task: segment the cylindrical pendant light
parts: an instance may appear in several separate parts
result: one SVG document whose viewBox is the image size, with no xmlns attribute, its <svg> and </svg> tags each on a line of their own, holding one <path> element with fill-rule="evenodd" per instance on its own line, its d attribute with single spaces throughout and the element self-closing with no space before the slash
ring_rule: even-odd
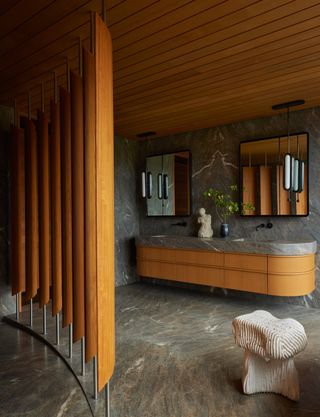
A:
<svg viewBox="0 0 320 417">
<path fill-rule="evenodd" d="M 141 175 L 141 189 L 142 197 L 145 198 L 146 198 L 146 173 L 144 170 Z"/>
<path fill-rule="evenodd" d="M 161 173 L 159 173 L 157 177 L 158 193 L 158 198 L 161 199 L 163 198 L 163 191 L 162 193 L 163 187 L 163 181 L 162 179 L 163 177 Z"/>
</svg>

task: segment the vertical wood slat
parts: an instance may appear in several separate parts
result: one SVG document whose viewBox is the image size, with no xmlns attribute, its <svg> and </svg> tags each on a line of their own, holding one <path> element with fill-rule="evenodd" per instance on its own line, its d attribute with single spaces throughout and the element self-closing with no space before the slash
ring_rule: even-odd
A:
<svg viewBox="0 0 320 417">
<path fill-rule="evenodd" d="M 10 257 L 11 255 L 10 269 L 12 290 L 12 294 L 14 295 L 25 290 L 26 267 L 25 248 L 25 152 L 24 131 L 19 128 L 12 128 L 10 147 L 11 166 L 10 173 L 11 187 L 10 191 L 11 207 L 11 234 L 10 238 L 11 242 L 10 247 Z"/>
<path fill-rule="evenodd" d="M 62 187 L 61 191 L 62 209 L 62 289 L 63 311 L 63 318 L 62 323 L 63 327 L 70 325 L 73 321 L 73 302 L 72 279 L 72 179 L 71 156 L 71 94 L 64 88 L 60 87 L 60 99 L 61 155 L 61 183 Z"/>
<path fill-rule="evenodd" d="M 60 111 L 59 104 L 51 101 L 50 105 L 51 111 L 51 150 L 50 155 L 51 161 L 50 165 L 51 169 L 51 210 L 52 222 L 51 226 L 52 268 L 52 315 L 54 316 L 61 311 L 62 307 L 62 262 L 61 219 L 61 167 L 60 144 Z"/>
<path fill-rule="evenodd" d="M 71 70 L 70 76 L 71 90 L 71 119 L 72 151 L 72 217 L 73 261 L 73 341 L 76 342 L 84 336 L 85 332 L 85 321 L 84 268 L 84 142 L 83 119 L 83 90 L 82 77 Z"/>
<path fill-rule="evenodd" d="M 95 18 L 95 47 L 96 69 L 96 191 L 97 213 L 97 312 L 98 334 L 98 389 L 101 390 L 110 379 L 113 372 L 115 360 L 115 342 L 114 267 L 114 141 L 113 118 L 113 88 L 112 65 L 112 46 L 111 35 L 101 18 L 96 13 Z"/>
<path fill-rule="evenodd" d="M 95 56 L 83 47 L 83 74 L 84 96 L 84 135 L 85 157 L 85 303 L 86 307 L 85 312 L 85 337 L 86 349 L 85 347 L 86 362 L 92 359 L 97 353 L 97 306 L 96 245 L 96 200 L 95 196 L 96 178 L 96 170 L 95 129 L 95 66 Z"/>
<path fill-rule="evenodd" d="M 38 153 L 37 149 L 38 143 L 36 125 L 32 120 L 28 120 L 25 129 L 25 153 L 26 175 L 26 299 L 27 301 L 36 296 L 39 285 L 39 227 L 38 174 Z"/>
<path fill-rule="evenodd" d="M 50 302 L 50 219 L 50 185 L 49 144 L 48 119 L 44 113 L 38 110 L 38 118 L 37 122 L 38 132 L 38 142 L 39 194 L 39 259 L 40 263 L 39 270 L 39 306 L 42 307 Z"/>
</svg>

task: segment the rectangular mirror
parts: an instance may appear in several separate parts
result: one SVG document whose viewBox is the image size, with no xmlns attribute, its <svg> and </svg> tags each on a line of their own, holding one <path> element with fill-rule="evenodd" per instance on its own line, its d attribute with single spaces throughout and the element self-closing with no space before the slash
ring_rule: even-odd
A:
<svg viewBox="0 0 320 417">
<path fill-rule="evenodd" d="M 147 216 L 187 216 L 191 214 L 191 209 L 190 170 L 191 160 L 190 151 L 182 151 L 173 153 L 147 157 L 146 160 L 146 173 L 151 183 L 148 187 L 150 192 L 147 199 Z"/>
<path fill-rule="evenodd" d="M 307 216 L 309 213 L 309 174 L 308 143 L 309 139 L 307 132 L 289 135 L 289 142 L 287 136 L 240 142 L 239 187 L 240 203 L 248 203 L 252 205 L 253 209 L 248 209 L 242 214 L 245 216 Z"/>
</svg>

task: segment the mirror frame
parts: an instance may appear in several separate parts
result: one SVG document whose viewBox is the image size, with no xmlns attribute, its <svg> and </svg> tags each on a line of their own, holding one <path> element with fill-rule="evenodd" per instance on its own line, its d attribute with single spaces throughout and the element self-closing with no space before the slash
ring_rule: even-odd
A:
<svg viewBox="0 0 320 417">
<path fill-rule="evenodd" d="M 180 218 L 187 217 L 191 217 L 193 212 L 192 195 L 192 155 L 190 149 L 180 149 L 182 150 L 178 150 L 170 152 L 160 153 L 147 155 L 145 158 L 145 165 L 144 169 L 146 172 L 147 158 L 152 157 L 161 156 L 179 153 L 180 152 L 188 152 L 189 154 L 189 176 L 190 198 L 190 214 L 180 215 L 166 215 L 168 214 L 162 215 L 148 215 L 147 210 L 147 199 L 144 200 L 146 200 L 145 207 L 145 216 L 149 218 L 173 218 L 175 217 Z"/>
<path fill-rule="evenodd" d="M 310 205 L 309 201 L 310 189 L 310 157 L 309 152 L 310 148 L 309 137 L 309 133 L 305 131 L 299 132 L 293 132 L 288 136 L 306 135 L 307 137 L 307 167 L 308 171 L 307 180 L 307 214 L 272 214 L 268 215 L 260 214 L 248 215 L 240 214 L 241 217 L 249 219 L 258 217 L 269 218 L 273 217 L 278 218 L 295 218 L 308 217 L 310 213 Z M 288 137 L 286 134 L 283 134 L 275 136 L 269 137 L 265 137 L 240 141 L 238 151 L 238 197 L 238 201 L 240 205 L 242 202 L 241 194 L 242 188 L 242 184 L 241 161 L 241 144 L 246 143 L 253 142 L 257 142 L 270 139 L 270 140 L 284 137 Z"/>
</svg>

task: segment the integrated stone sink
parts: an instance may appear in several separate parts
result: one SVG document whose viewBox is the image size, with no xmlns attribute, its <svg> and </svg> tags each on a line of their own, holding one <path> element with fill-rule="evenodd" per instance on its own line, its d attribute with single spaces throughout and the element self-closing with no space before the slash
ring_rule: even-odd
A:
<svg viewBox="0 0 320 417">
<path fill-rule="evenodd" d="M 219 252 L 255 253 L 281 255 L 300 255 L 316 253 L 317 249 L 317 242 L 311 238 L 300 238 L 302 239 L 293 238 L 289 240 L 283 240 L 259 239 L 241 237 L 215 238 L 203 238 L 182 236 L 164 235 L 154 235 L 152 236 L 143 236 L 136 238 L 136 243 L 141 246 L 172 248 L 199 249 L 204 249 Z"/>
</svg>

